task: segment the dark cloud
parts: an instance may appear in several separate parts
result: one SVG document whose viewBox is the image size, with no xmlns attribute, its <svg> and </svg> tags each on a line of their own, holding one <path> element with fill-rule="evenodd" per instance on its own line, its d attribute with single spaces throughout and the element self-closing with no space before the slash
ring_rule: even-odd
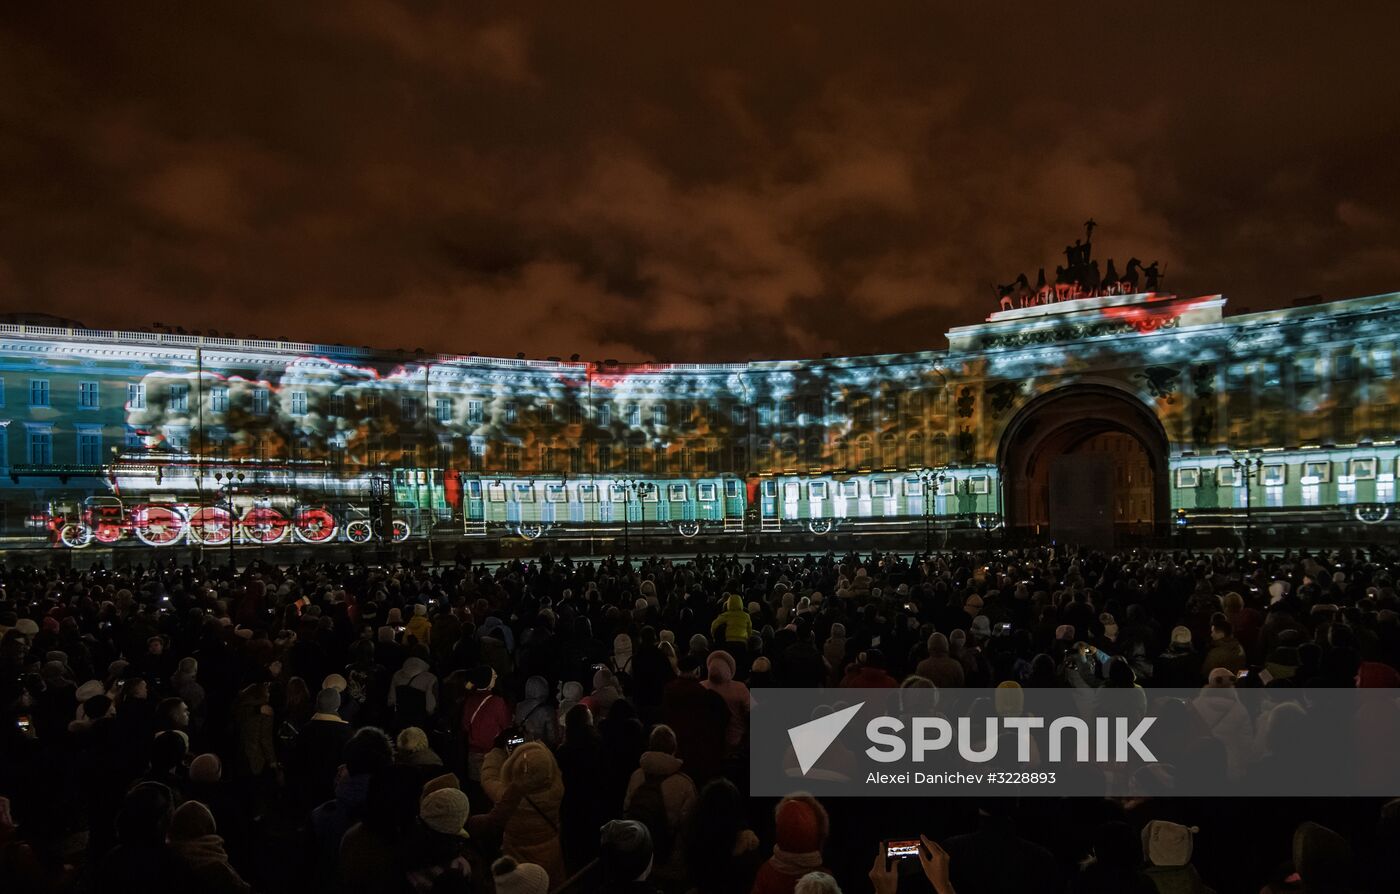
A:
<svg viewBox="0 0 1400 894">
<path fill-rule="evenodd" d="M 1227 294 L 1234 308 L 1279 306 L 1314 292 L 1342 298 L 1400 287 L 1400 169 L 1391 161 L 1400 133 L 1400 81 L 1387 54 L 1365 51 L 1365 36 L 1389 33 L 1393 15 L 1383 3 L 1324 10 L 1296 4 L 1185 4 L 967 9 L 904 3 L 865 9 L 847 5 L 475 5 L 363 3 L 134 5 L 13 4 L 0 14 L 0 165 L 9 175 L 0 202 L 0 300 L 8 310 L 43 309 L 101 326 L 132 327 L 158 320 L 197 329 L 437 350 L 699 360 L 939 348 L 945 328 L 984 317 L 992 283 L 1054 265 L 1087 216 L 1096 218 L 1099 256 L 1163 261 L 1172 291 Z"/>
</svg>

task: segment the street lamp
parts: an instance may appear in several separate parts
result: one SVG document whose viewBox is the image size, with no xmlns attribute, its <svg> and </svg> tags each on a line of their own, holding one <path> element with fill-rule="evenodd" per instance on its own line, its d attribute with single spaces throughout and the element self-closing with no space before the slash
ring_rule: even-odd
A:
<svg viewBox="0 0 1400 894">
<path fill-rule="evenodd" d="M 1232 459 L 1232 463 L 1237 479 L 1242 477 L 1244 489 L 1246 525 L 1244 544 L 1247 553 L 1252 547 L 1252 480 L 1262 476 L 1263 462 L 1262 458 L 1257 457 L 1251 458 L 1246 454 L 1237 454 Z"/>
<path fill-rule="evenodd" d="M 638 479 L 631 477 L 626 477 L 618 480 L 617 484 L 622 487 L 624 494 L 624 560 L 630 562 L 630 504 L 633 491 L 638 489 L 641 483 Z"/>
<path fill-rule="evenodd" d="M 236 511 L 234 503 L 234 494 L 238 485 L 245 481 L 245 473 L 221 472 L 216 471 L 213 476 L 218 487 L 225 492 L 227 501 L 229 536 L 229 564 L 231 571 L 236 568 L 234 547 L 235 543 L 235 525 Z"/>
<path fill-rule="evenodd" d="M 931 531 L 932 501 L 943 481 L 950 477 L 942 470 L 923 469 L 918 476 L 922 483 L 924 502 L 924 553 L 926 558 L 931 552 Z"/>
</svg>

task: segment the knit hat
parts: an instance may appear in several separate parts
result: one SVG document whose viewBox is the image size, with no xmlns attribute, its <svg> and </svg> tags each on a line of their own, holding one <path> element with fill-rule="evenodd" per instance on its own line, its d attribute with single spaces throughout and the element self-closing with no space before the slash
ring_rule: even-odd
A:
<svg viewBox="0 0 1400 894">
<path fill-rule="evenodd" d="M 972 620 L 971 629 L 973 636 L 979 639 L 984 639 L 989 637 L 991 633 L 990 619 L 984 615 L 979 615 Z"/>
<path fill-rule="evenodd" d="M 322 684 L 322 689 L 332 689 L 339 693 L 343 693 L 348 687 L 348 683 L 345 677 L 337 673 L 333 673 L 325 677 Z"/>
<path fill-rule="evenodd" d="M 1207 688 L 1229 688 L 1234 686 L 1235 680 L 1235 674 L 1227 668 L 1217 667 L 1210 672 L 1207 683 Z"/>
<path fill-rule="evenodd" d="M 216 834 L 217 828 L 214 816 L 207 806 L 198 801 L 191 800 L 183 803 L 175 810 L 172 816 L 169 831 L 170 838 L 177 841 L 194 839 Z"/>
<path fill-rule="evenodd" d="M 1005 716 L 1018 716 L 1024 711 L 1024 692 L 1019 684 L 1014 681 L 1007 680 L 999 684 L 993 694 L 995 707 L 998 715 Z"/>
<path fill-rule="evenodd" d="M 548 894 L 550 880 L 547 871 L 536 863 L 518 863 L 509 856 L 496 859 L 491 868 L 497 894 Z"/>
<path fill-rule="evenodd" d="M 453 773 L 449 772 L 431 779 L 423 785 L 422 790 L 421 797 L 425 798 L 430 794 L 437 791 L 447 789 L 456 789 L 460 790 L 461 787 L 459 778 Z"/>
<path fill-rule="evenodd" d="M 650 871 L 653 859 L 653 845 L 649 831 L 645 825 L 635 820 L 611 820 L 602 827 L 600 838 L 600 861 L 605 882 L 628 882 L 644 878 Z"/>
<path fill-rule="evenodd" d="M 1067 624 L 1060 624 L 1055 631 L 1055 639 L 1069 641 L 1073 640 L 1075 636 L 1075 629 L 1073 625 Z"/>
<path fill-rule="evenodd" d="M 333 688 L 324 688 L 317 694 L 315 703 L 316 713 L 329 714 L 335 714 L 339 711 L 341 699 L 340 692 Z"/>
<path fill-rule="evenodd" d="M 39 631 L 39 626 L 35 621 L 29 618 L 20 618 L 14 625 L 14 629 L 26 637 L 31 639 L 37 635 Z"/>
<path fill-rule="evenodd" d="M 434 831 L 444 834 L 457 835 L 464 838 L 468 837 L 464 827 L 470 815 L 470 807 L 468 797 L 458 789 L 445 788 L 433 791 L 422 798 L 420 805 L 420 817 L 425 825 Z"/>
<path fill-rule="evenodd" d="M 1172 645 L 1190 646 L 1192 642 L 1192 635 L 1190 630 L 1185 626 L 1175 626 L 1171 632 L 1171 641 Z"/>
<path fill-rule="evenodd" d="M 197 756 L 193 759 L 189 767 L 189 777 L 192 782 L 208 784 L 216 783 L 221 779 L 222 767 L 220 759 L 214 753 L 205 753 Z"/>
<path fill-rule="evenodd" d="M 426 617 L 427 613 L 427 606 L 420 603 L 413 606 L 413 613 L 415 617 Z"/>
<path fill-rule="evenodd" d="M 1192 853 L 1192 835 L 1199 832 L 1199 828 L 1194 826 L 1189 827 L 1163 820 L 1154 820 L 1147 823 L 1142 832 L 1143 849 L 1146 859 L 1155 866 L 1164 867 L 1183 866 L 1189 864 Z"/>
<path fill-rule="evenodd" d="M 794 795 L 783 798 L 776 810 L 776 845 L 789 854 L 807 853 L 820 851 L 825 843 L 829 829 L 829 822 L 826 811 L 814 797 L 803 795 Z"/>
<path fill-rule="evenodd" d="M 751 668 L 753 673 L 767 673 L 771 671 L 771 662 L 766 656 L 758 656 L 752 663 Z"/>
<path fill-rule="evenodd" d="M 77 687 L 75 694 L 75 699 L 81 705 L 91 698 L 105 693 L 105 688 L 102 682 L 97 680 L 90 680 Z"/>
<path fill-rule="evenodd" d="M 423 730 L 415 726 L 411 726 L 403 729 L 398 735 L 396 740 L 397 750 L 402 753 L 414 753 L 429 750 L 429 741 Z"/>
</svg>

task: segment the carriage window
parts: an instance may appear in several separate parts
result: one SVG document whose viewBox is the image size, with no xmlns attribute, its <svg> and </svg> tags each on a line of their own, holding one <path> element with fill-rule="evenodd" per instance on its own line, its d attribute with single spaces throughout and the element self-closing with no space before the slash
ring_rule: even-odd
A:
<svg viewBox="0 0 1400 894">
<path fill-rule="evenodd" d="M 682 502 L 688 499 L 687 486 L 683 483 L 673 483 L 668 486 L 669 501 L 674 502 Z"/>
<path fill-rule="evenodd" d="M 870 483 L 871 495 L 872 498 L 889 498 L 892 494 L 892 482 L 888 479 L 872 479 Z"/>
<path fill-rule="evenodd" d="M 654 484 L 643 482 L 638 485 L 638 492 L 641 499 L 645 502 L 650 502 L 654 503 L 659 501 L 659 487 Z"/>
<path fill-rule="evenodd" d="M 716 500 L 716 486 L 712 483 L 697 483 L 698 499 L 703 502 L 710 502 Z"/>
<path fill-rule="evenodd" d="M 1178 488 L 1185 489 L 1194 488 L 1198 486 L 1199 482 L 1199 468 L 1184 468 L 1178 469 L 1176 473 L 1176 484 Z"/>
<path fill-rule="evenodd" d="M 969 492 L 975 494 L 985 494 L 989 493 L 989 476 L 973 476 L 968 479 L 969 483 Z"/>
<path fill-rule="evenodd" d="M 627 486 L 615 483 L 610 485 L 610 497 L 612 502 L 627 502 L 629 497 Z"/>
<path fill-rule="evenodd" d="M 532 483 L 526 482 L 517 482 L 514 486 L 514 493 L 517 502 L 535 502 L 535 493 Z"/>
<path fill-rule="evenodd" d="M 917 477 L 909 477 L 904 479 L 904 496 L 909 497 L 921 496 L 923 490 L 921 482 Z"/>
<path fill-rule="evenodd" d="M 1231 466 L 1221 466 L 1216 468 L 1216 478 L 1218 486 L 1226 486 L 1230 487 L 1237 486 L 1238 480 L 1236 474 L 1236 470 Z"/>
<path fill-rule="evenodd" d="M 772 497 L 776 496 L 776 482 L 771 479 L 763 481 L 762 488 L 763 495 L 766 497 Z"/>
<path fill-rule="evenodd" d="M 467 493 L 470 498 L 476 500 L 480 500 L 482 496 L 482 489 L 480 480 L 472 480 L 467 483 Z"/>
<path fill-rule="evenodd" d="M 859 498 L 860 494 L 860 481 L 856 479 L 852 479 L 841 482 L 841 496 L 845 498 L 852 499 Z"/>
<path fill-rule="evenodd" d="M 547 502 L 554 503 L 560 503 L 567 502 L 568 497 L 565 485 L 561 484 L 547 484 L 545 488 L 546 498 Z"/>
<path fill-rule="evenodd" d="M 786 502 L 796 502 L 799 498 L 800 491 L 798 482 L 793 481 L 784 483 L 784 497 Z"/>
<path fill-rule="evenodd" d="M 1376 478 L 1376 468 L 1377 464 L 1375 458 L 1351 459 L 1349 465 L 1350 475 L 1357 480 L 1369 480 Z M 1266 467 L 1265 470 L 1266 476 L 1270 467 Z"/>
<path fill-rule="evenodd" d="M 1281 464 L 1264 466 L 1260 480 L 1261 484 L 1268 486 L 1275 486 L 1284 484 L 1286 474 L 1286 467 Z"/>
<path fill-rule="evenodd" d="M 828 483 L 824 481 L 814 481 L 809 483 L 808 488 L 808 495 L 810 500 L 817 501 L 823 500 L 827 498 L 828 488 Z"/>
<path fill-rule="evenodd" d="M 594 484 L 580 484 L 578 487 L 578 495 L 580 502 L 589 503 L 594 503 L 598 502 L 598 486 Z"/>
<path fill-rule="evenodd" d="M 1303 483 L 1325 483 L 1331 480 L 1331 461 L 1308 461 L 1303 464 Z"/>
<path fill-rule="evenodd" d="M 735 498 L 739 496 L 739 481 L 732 479 L 724 481 L 724 489 L 726 498 Z"/>
<path fill-rule="evenodd" d="M 487 493 L 489 501 L 494 502 L 504 502 L 506 498 L 504 485 L 498 481 L 489 485 Z"/>
</svg>

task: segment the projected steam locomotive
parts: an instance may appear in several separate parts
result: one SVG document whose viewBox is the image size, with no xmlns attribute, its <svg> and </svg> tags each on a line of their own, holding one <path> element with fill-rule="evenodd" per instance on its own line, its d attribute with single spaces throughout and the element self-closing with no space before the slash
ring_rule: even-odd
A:
<svg viewBox="0 0 1400 894">
<path fill-rule="evenodd" d="M 416 536 L 517 536 L 526 540 L 635 530 L 640 537 L 650 531 L 682 538 L 800 531 L 821 536 L 840 529 L 904 528 L 916 519 L 995 525 L 992 479 L 985 473 L 938 471 L 818 476 L 659 478 L 634 476 L 569 479 L 549 477 L 487 476 L 455 470 L 387 469 L 343 477 L 311 464 L 244 463 L 214 467 L 185 454 L 123 457 L 111 465 L 108 480 L 112 493 L 53 505 L 43 519 L 61 545 L 75 549 L 134 540 L 148 546 L 256 544 L 404 541 Z"/>
</svg>

